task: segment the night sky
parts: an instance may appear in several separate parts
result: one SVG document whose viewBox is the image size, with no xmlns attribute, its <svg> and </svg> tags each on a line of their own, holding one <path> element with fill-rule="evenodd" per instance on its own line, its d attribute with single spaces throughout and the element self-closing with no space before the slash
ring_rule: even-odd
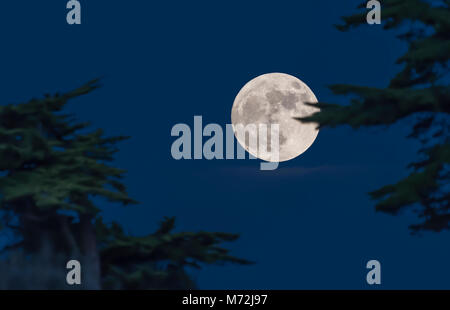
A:
<svg viewBox="0 0 450 310">
<path fill-rule="evenodd" d="M 203 123 L 229 124 L 233 100 L 243 85 L 260 74 L 278 72 L 294 75 L 309 85 L 321 102 L 345 103 L 348 98 L 333 96 L 326 85 L 341 83 L 384 87 L 399 69 L 394 62 L 407 48 L 392 33 L 382 30 L 381 26 L 365 26 L 347 33 L 341 33 L 334 28 L 341 16 L 353 14 L 360 0 L 342 1 L 98 1 L 82 1 L 82 26 L 67 26 L 65 1 L 6 1 L 0 5 L 0 91 L 0 104 L 17 103 L 45 94 L 71 90 L 96 77 L 103 77 L 101 89 L 71 102 L 67 108 L 82 121 L 92 121 L 93 128 L 103 128 L 108 135 L 130 135 L 131 139 L 121 144 L 115 165 L 128 171 L 125 181 L 131 195 L 140 205 L 124 207 L 99 200 L 105 219 L 121 222 L 128 232 L 137 235 L 152 232 L 164 216 L 177 216 L 177 231 L 205 230 L 238 233 L 242 236 L 237 242 L 225 244 L 235 255 L 257 262 L 251 266 L 207 266 L 199 271 L 190 271 L 201 289 L 350 289 L 371 288 L 366 282 L 366 262 L 375 258 L 382 263 L 382 288 L 450 288 L 448 233 L 427 233 L 422 236 L 410 236 L 408 228 L 417 218 L 407 213 L 395 217 L 377 213 L 367 193 L 408 175 L 407 164 L 416 158 L 417 142 L 406 139 L 411 120 L 386 128 L 352 130 L 345 127 L 321 130 L 313 146 L 300 157 L 280 165 L 277 171 L 260 171 L 257 160 L 174 161 L 171 156 L 171 127 L 178 123 L 193 124 L 193 115 L 203 115 Z"/>
</svg>

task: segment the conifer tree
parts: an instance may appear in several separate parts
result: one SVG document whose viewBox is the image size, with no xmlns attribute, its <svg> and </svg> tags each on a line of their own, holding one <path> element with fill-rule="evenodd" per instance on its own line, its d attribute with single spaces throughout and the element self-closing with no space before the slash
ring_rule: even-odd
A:
<svg viewBox="0 0 450 310">
<path fill-rule="evenodd" d="M 89 93 L 100 86 L 97 79 L 75 90 L 62 95 L 58 94 L 16 105 L 0 106 L 0 200 L 1 228 L 13 231 L 16 237 L 14 242 L 5 248 L 4 252 L 20 250 L 29 255 L 36 255 L 44 249 L 62 257 L 81 259 L 86 274 L 85 288 L 98 289 L 103 287 L 124 288 L 185 288 L 194 285 L 185 272 L 187 266 L 199 267 L 201 263 L 212 263 L 231 262 L 245 264 L 250 262 L 227 255 L 228 251 L 218 246 L 221 242 L 237 240 L 237 235 L 223 233 L 173 233 L 174 219 L 167 219 L 156 233 L 141 237 L 126 236 L 118 224 L 104 225 L 99 207 L 94 204 L 93 198 L 101 197 L 112 203 L 127 205 L 136 203 L 128 194 L 122 181 L 125 171 L 112 166 L 117 143 L 128 137 L 105 137 L 102 130 L 89 131 L 89 123 L 78 123 L 72 115 L 62 113 L 69 100 Z"/>
<path fill-rule="evenodd" d="M 408 51 L 396 61 L 404 68 L 394 77 L 386 89 L 367 86 L 343 85 L 332 85 L 330 90 L 339 95 L 349 95 L 354 97 L 348 105 L 341 105 L 326 103 L 318 103 L 322 111 L 299 121 L 319 123 L 319 127 L 333 127 L 343 125 L 349 125 L 354 128 L 373 126 L 391 125 L 407 117 L 412 117 L 416 120 L 409 137 L 420 139 L 423 146 L 420 152 L 421 159 L 409 165 L 412 174 L 396 183 L 371 192 L 370 196 L 377 201 L 376 210 L 391 214 L 397 214 L 404 209 L 411 208 L 417 212 L 420 221 L 410 226 L 413 234 L 425 230 L 440 231 L 450 228 L 449 170 L 450 158 L 449 131 L 450 98 L 449 75 L 450 39 L 450 0 L 435 1 L 415 0 L 382 0 L 382 18 L 385 30 L 398 30 L 398 38 L 408 43 Z M 355 27 L 366 25 L 366 2 L 359 7 L 364 10 L 358 14 L 343 18 L 345 23 L 336 27 L 342 31 L 347 31 Z"/>
</svg>

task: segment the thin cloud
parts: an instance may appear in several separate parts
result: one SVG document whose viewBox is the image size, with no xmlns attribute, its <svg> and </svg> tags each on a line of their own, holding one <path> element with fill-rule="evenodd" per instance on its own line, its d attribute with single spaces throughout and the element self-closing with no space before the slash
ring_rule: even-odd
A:
<svg viewBox="0 0 450 310">
<path fill-rule="evenodd" d="M 222 175 L 241 177 L 300 177 L 310 175 L 321 175 L 334 174 L 351 173 L 360 172 L 365 168 L 361 166 L 337 165 L 330 165 L 308 166 L 280 167 L 278 169 L 271 171 L 261 171 L 258 164 L 254 166 L 240 166 L 224 167 L 218 168 L 218 172 Z"/>
</svg>

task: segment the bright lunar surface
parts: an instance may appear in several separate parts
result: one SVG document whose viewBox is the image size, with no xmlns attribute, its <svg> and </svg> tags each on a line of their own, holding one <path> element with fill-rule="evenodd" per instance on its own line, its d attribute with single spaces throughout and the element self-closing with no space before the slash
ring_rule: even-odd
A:
<svg viewBox="0 0 450 310">
<path fill-rule="evenodd" d="M 298 156 L 307 150 L 314 142 L 318 134 L 317 124 L 311 123 L 303 123 L 293 118 L 298 117 L 306 117 L 320 110 L 317 108 L 305 105 L 305 102 L 317 103 L 317 98 L 308 86 L 300 80 L 293 76 L 281 73 L 271 73 L 257 77 L 246 84 L 238 94 L 233 104 L 231 116 L 235 136 L 242 147 L 252 155 L 265 161 L 288 161 Z M 258 147 L 249 142 L 251 138 L 260 140 L 259 131 L 249 131 L 246 138 L 242 135 L 237 134 L 237 124 L 245 125 L 254 124 L 259 128 L 259 124 L 265 124 L 269 133 L 271 129 L 271 124 L 279 124 L 279 156 L 278 160 L 262 152 L 258 152 Z M 270 135 L 266 139 L 270 152 Z"/>
</svg>

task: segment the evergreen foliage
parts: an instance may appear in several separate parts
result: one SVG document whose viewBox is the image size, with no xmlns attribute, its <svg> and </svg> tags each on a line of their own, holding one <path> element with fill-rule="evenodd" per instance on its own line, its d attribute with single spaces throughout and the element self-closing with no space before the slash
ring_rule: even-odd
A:
<svg viewBox="0 0 450 310">
<path fill-rule="evenodd" d="M 92 280 L 86 284 L 86 288 L 99 289 L 103 287 L 118 288 L 185 288 L 194 286 L 184 267 L 228 262 L 246 264 L 250 262 L 229 255 L 227 250 L 218 245 L 225 241 L 235 241 L 238 236 L 232 234 L 199 232 L 173 233 L 174 218 L 165 220 L 157 232 L 143 237 L 126 236 L 118 223 L 107 226 L 103 223 L 100 211 L 95 204 L 94 197 L 101 197 L 112 203 L 127 205 L 138 203 L 128 196 L 126 188 L 122 181 L 125 171 L 113 166 L 114 154 L 118 151 L 116 144 L 128 137 L 105 137 L 102 130 L 89 131 L 89 123 L 76 122 L 72 115 L 62 113 L 69 100 L 89 93 L 99 87 L 99 80 L 94 80 L 79 88 L 66 94 L 50 96 L 16 105 L 0 106 L 0 201 L 1 229 L 13 231 L 16 241 L 4 248 L 3 252 L 23 251 L 25 255 L 36 255 L 45 249 L 59 256 L 71 258 L 79 257 Z"/>
<path fill-rule="evenodd" d="M 423 144 L 420 154 L 423 159 L 408 166 L 413 170 L 410 175 L 396 184 L 386 186 L 369 194 L 377 201 L 376 210 L 392 214 L 396 214 L 407 208 L 413 208 L 422 220 L 418 223 L 410 226 L 413 233 L 425 230 L 439 231 L 450 228 L 449 181 L 450 148 L 449 139 L 450 88 L 449 83 L 450 33 L 450 0 L 436 1 L 432 2 L 423 0 L 382 0 L 382 18 L 385 30 L 396 30 L 400 32 L 398 38 L 407 42 L 409 50 L 396 61 L 404 67 L 390 82 L 387 88 L 347 85 L 332 85 L 331 89 L 335 94 L 349 95 L 353 98 L 347 106 L 327 103 L 319 103 L 320 112 L 300 120 L 304 122 L 315 122 L 321 127 L 334 127 L 342 125 L 349 125 L 354 128 L 366 126 L 376 126 L 393 124 L 407 117 L 412 117 L 416 120 L 409 137 L 420 139 Z M 355 27 L 366 25 L 366 2 L 359 7 L 365 11 L 342 19 L 344 23 L 336 27 L 343 32 Z"/>
</svg>

